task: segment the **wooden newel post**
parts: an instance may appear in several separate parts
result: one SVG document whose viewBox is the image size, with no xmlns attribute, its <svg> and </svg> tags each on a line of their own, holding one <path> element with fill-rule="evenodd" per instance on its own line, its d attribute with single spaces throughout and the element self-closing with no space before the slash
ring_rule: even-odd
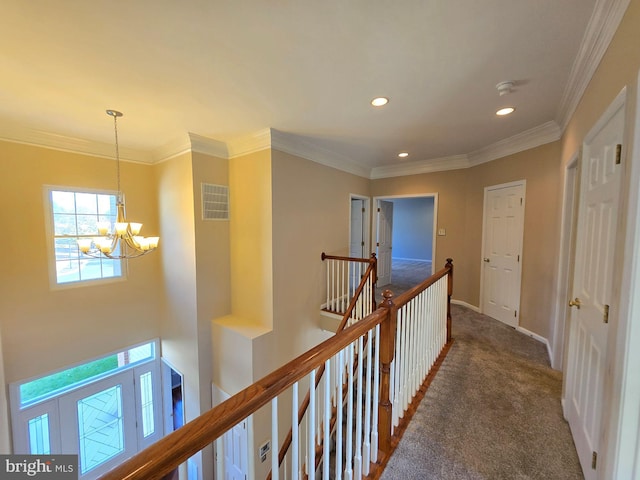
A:
<svg viewBox="0 0 640 480">
<path fill-rule="evenodd" d="M 379 414 L 379 423 L 378 427 L 379 437 L 379 448 L 385 457 L 390 455 L 391 449 L 392 413 L 392 405 L 390 399 L 390 381 L 391 363 L 394 359 L 397 313 L 397 308 L 392 300 L 393 294 L 389 289 L 383 292 L 383 301 L 380 307 L 387 308 L 387 314 L 385 320 L 382 322 L 380 332 L 380 370 L 381 376 L 380 381 Z"/>
<path fill-rule="evenodd" d="M 449 269 L 448 278 L 447 303 L 447 343 L 451 342 L 451 330 L 452 326 L 451 324 L 452 320 L 451 313 L 451 300 L 453 289 L 453 258 L 446 258 L 447 261 L 444 267 Z"/>
</svg>

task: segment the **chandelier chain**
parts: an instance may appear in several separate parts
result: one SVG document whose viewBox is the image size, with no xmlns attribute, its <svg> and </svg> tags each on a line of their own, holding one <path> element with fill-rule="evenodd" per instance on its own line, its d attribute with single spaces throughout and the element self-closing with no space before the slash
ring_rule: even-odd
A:
<svg viewBox="0 0 640 480">
<path fill-rule="evenodd" d="M 117 186 L 118 196 L 120 197 L 121 193 L 120 176 L 120 170 L 119 147 L 118 137 L 117 120 L 117 115 L 113 115 L 114 121 L 115 143 L 116 158 L 117 166 Z"/>
</svg>

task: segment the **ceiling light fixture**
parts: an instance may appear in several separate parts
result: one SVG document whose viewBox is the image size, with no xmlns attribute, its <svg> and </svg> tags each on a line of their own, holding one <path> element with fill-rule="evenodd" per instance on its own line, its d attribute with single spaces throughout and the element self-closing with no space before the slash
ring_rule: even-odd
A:
<svg viewBox="0 0 640 480">
<path fill-rule="evenodd" d="M 398 157 L 403 158 L 405 158 L 409 156 L 409 153 L 405 152 L 402 152 L 398 154 Z"/>
<path fill-rule="evenodd" d="M 371 102 L 372 105 L 376 107 L 378 107 L 386 105 L 389 101 L 389 99 L 385 97 L 375 97 Z"/>
<path fill-rule="evenodd" d="M 513 107 L 504 107 L 506 108 L 502 108 L 497 111 L 496 110 L 496 115 L 501 116 L 509 115 L 515 111 L 515 108 Z"/>
<path fill-rule="evenodd" d="M 144 237 L 139 235 L 142 225 L 141 223 L 127 222 L 125 214 L 124 197 L 121 190 L 120 181 L 120 166 L 117 122 L 117 118 L 124 115 L 120 112 L 113 110 L 107 110 L 106 113 L 114 118 L 115 148 L 117 167 L 117 194 L 116 205 L 117 213 L 114 225 L 109 221 L 97 221 L 99 237 L 78 239 L 79 250 L 85 255 L 95 258 L 105 257 L 115 259 L 125 259 L 138 257 L 154 251 L 158 247 L 159 237 Z"/>
</svg>

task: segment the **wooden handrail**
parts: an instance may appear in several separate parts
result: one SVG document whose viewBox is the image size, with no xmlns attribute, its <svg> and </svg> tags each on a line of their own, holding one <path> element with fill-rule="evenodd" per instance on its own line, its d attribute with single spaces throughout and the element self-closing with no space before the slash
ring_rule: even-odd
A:
<svg viewBox="0 0 640 480">
<path fill-rule="evenodd" d="M 367 278 L 371 275 L 375 280 L 377 261 L 374 253 L 370 259 L 354 259 L 346 257 L 341 257 L 329 256 L 322 252 L 322 259 L 331 259 L 367 261 L 369 264 L 364 274 L 336 331 L 336 334 L 344 330 L 348 321 L 367 282 Z M 281 465 L 292 441 L 292 429 L 290 428 L 278 453 L 278 465 Z M 298 424 L 301 423 L 308 408 L 310 400 L 310 394 L 308 391 L 299 407 L 298 416 Z M 317 388 L 324 373 L 324 364 L 318 370 L 315 382 L 315 387 Z M 372 311 L 375 310 L 375 295 L 372 295 Z M 272 476 L 272 471 L 267 476 L 267 480 L 271 480 Z M 375 282 L 373 282 L 372 288 L 374 288 Z"/>
<path fill-rule="evenodd" d="M 326 361 L 380 324 L 380 393 L 378 406 L 379 418 L 379 449 L 382 455 L 377 461 L 381 469 L 391 455 L 392 441 L 391 433 L 392 409 L 389 397 L 390 379 L 390 366 L 395 354 L 395 334 L 398 309 L 445 275 L 449 274 L 447 294 L 447 341 L 449 341 L 451 324 L 450 307 L 453 267 L 451 259 L 447 259 L 445 267 L 423 283 L 396 298 L 388 290 L 383 293 L 384 301 L 374 312 L 289 362 L 210 410 L 170 434 L 102 476 L 100 480 L 149 480 L 160 479 L 245 419 L 309 374 L 313 370 L 320 370 Z"/>
<path fill-rule="evenodd" d="M 329 259 L 333 260 L 350 261 L 364 263 L 372 263 L 376 261 L 376 254 L 372 253 L 370 258 L 351 257 L 343 256 L 336 256 L 327 254 L 324 252 L 322 252 L 321 257 L 322 261 Z"/>
<path fill-rule="evenodd" d="M 148 480 L 159 479 L 218 438 L 238 423 L 259 409 L 354 341 L 388 319 L 388 308 L 381 307 L 366 318 L 346 328 L 338 335 L 332 337 L 279 368 L 212 409 L 199 416 L 102 476 L 100 480 Z"/>
</svg>

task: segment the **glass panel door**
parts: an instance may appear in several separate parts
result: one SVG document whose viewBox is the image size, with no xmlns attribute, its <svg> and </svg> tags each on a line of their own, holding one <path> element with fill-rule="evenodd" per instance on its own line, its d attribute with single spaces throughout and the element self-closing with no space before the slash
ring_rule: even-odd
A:
<svg viewBox="0 0 640 480">
<path fill-rule="evenodd" d="M 84 474 L 124 451 L 124 435 L 122 389 L 122 385 L 116 385 L 84 398 L 77 402 L 78 416 L 79 457 L 80 473 Z"/>
<path fill-rule="evenodd" d="M 137 451 L 136 432 L 135 400 L 133 382 L 133 370 L 128 370 L 78 389 L 60 398 L 60 422 L 69 428 L 62 429 L 62 452 L 67 453 L 78 453 L 80 479 L 93 479 L 101 475 Z"/>
</svg>

